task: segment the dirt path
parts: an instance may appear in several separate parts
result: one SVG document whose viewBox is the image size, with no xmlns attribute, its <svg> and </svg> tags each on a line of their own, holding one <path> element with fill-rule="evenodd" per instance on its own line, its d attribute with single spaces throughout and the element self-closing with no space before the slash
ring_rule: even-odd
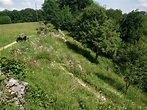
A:
<svg viewBox="0 0 147 110">
<path fill-rule="evenodd" d="M 97 91 L 93 88 L 85 83 L 80 79 L 76 77 L 71 73 L 70 73 L 66 72 L 73 77 L 77 82 L 77 83 L 83 87 L 87 90 L 92 93 L 99 99 L 105 101 L 106 99 L 104 95 L 100 92 Z"/>
<path fill-rule="evenodd" d="M 102 100 L 105 101 L 106 99 L 104 95 L 102 95 L 102 93 L 96 91 L 96 90 L 89 86 L 80 79 L 79 79 L 76 77 L 75 76 L 76 81 L 82 86 L 90 92 L 94 94 L 97 98 Z"/>
<path fill-rule="evenodd" d="M 5 46 L 0 48 L 0 51 L 2 51 L 2 50 L 7 48 L 17 43 L 16 41 L 13 42 Z"/>
<path fill-rule="evenodd" d="M 74 74 L 68 72 L 61 64 L 57 63 L 54 62 L 53 65 L 58 65 L 58 67 L 59 67 L 67 74 L 74 78 L 74 79 L 77 83 L 88 91 L 90 92 L 98 98 L 96 99 L 99 99 L 103 101 L 104 101 L 108 100 L 106 98 L 101 91 L 97 91 L 92 87 L 84 82 L 83 80 L 78 78 L 74 76 Z"/>
</svg>

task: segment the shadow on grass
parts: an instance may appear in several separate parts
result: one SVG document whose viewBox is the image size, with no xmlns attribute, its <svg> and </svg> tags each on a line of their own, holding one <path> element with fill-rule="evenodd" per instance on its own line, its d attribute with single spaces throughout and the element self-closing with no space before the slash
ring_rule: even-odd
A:
<svg viewBox="0 0 147 110">
<path fill-rule="evenodd" d="M 82 55 L 84 57 L 91 62 L 94 63 L 98 64 L 98 61 L 96 60 L 95 59 L 90 53 L 90 51 L 86 50 L 85 49 L 80 47 L 75 44 L 72 43 L 68 41 L 66 43 L 67 47 L 71 49 L 75 52 Z"/>
<path fill-rule="evenodd" d="M 94 73 L 97 77 L 104 81 L 111 86 L 112 86 L 119 91 L 122 91 L 123 93 L 124 86 L 125 85 L 121 84 L 121 82 L 118 82 L 112 79 L 111 77 L 103 75 L 104 74 Z"/>
</svg>

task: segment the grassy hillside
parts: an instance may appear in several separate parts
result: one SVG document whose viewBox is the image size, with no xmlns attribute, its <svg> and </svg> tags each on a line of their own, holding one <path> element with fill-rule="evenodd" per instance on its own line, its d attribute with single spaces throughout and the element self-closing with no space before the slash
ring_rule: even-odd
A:
<svg viewBox="0 0 147 110">
<path fill-rule="evenodd" d="M 36 33 L 36 30 L 34 30 L 38 27 L 38 23 L 18 23 L 16 24 L 1 25 L 0 26 L 0 47 L 1 47 L 15 41 L 19 34 L 24 33 L 26 34 L 24 35 L 32 35 Z"/>
<path fill-rule="evenodd" d="M 50 33 L 45 36 L 37 36 L 37 35 L 26 42 L 20 42 L 7 49 L 1 51 L 0 57 L 6 57 L 9 59 L 14 59 L 18 61 L 22 61 L 25 66 L 26 70 L 25 76 L 27 76 L 23 80 L 29 83 L 28 90 L 26 96 L 26 101 L 25 106 L 26 110 L 88 110 L 145 110 L 147 106 L 146 93 L 142 93 L 138 88 L 131 86 L 127 94 L 123 94 L 124 90 L 125 82 L 123 81 L 123 77 L 121 77 L 114 72 L 114 65 L 112 61 L 102 56 L 98 57 L 98 64 L 94 63 L 94 53 L 88 49 L 83 47 L 80 43 L 74 40 L 70 37 L 66 35 L 64 36 L 57 32 L 55 33 Z M 16 110 L 15 106 L 11 104 L 6 103 L 5 106 L 0 105 L 0 107 L 6 108 L 9 110 Z M 110 68 L 109 71 L 106 71 L 106 67 L 108 64 Z M 22 26 L 24 24 L 19 24 Z"/>
</svg>

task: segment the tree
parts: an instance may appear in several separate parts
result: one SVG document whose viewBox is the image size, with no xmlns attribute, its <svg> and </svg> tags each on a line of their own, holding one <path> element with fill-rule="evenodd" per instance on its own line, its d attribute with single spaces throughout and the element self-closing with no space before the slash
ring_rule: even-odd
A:
<svg viewBox="0 0 147 110">
<path fill-rule="evenodd" d="M 118 9 L 115 9 L 117 10 L 112 9 L 108 9 L 107 11 L 106 9 L 106 14 L 108 17 L 109 18 L 115 20 L 118 24 L 122 19 L 123 18 L 122 11 Z"/>
<path fill-rule="evenodd" d="M 20 11 L 16 10 L 12 10 L 14 11 L 11 11 L 10 16 L 12 20 L 12 23 L 16 23 L 23 22 L 21 18 L 22 18 Z"/>
<path fill-rule="evenodd" d="M 72 14 L 77 12 L 80 11 L 93 3 L 93 0 L 70 0 L 72 1 L 66 0 L 57 0 L 60 5 L 59 4 L 60 8 L 64 8 L 62 7 L 67 6 L 69 7 Z"/>
<path fill-rule="evenodd" d="M 143 22 L 144 24 L 143 16 L 140 12 L 136 11 L 133 11 L 131 12 L 125 16 L 123 18 L 121 22 L 121 36 L 122 40 L 128 43 L 134 44 L 139 41 L 139 40 L 143 35 Z"/>
<path fill-rule="evenodd" d="M 22 15 L 21 18 L 23 22 L 36 22 L 37 21 L 36 16 L 36 11 L 30 8 L 26 8 L 26 9 L 20 11 L 21 15 Z"/>
<path fill-rule="evenodd" d="M 27 9 L 19 10 L 21 11 L 15 10 L 12 11 L 6 10 L 0 12 L 0 16 L 9 16 L 11 18 L 12 22 L 13 23 L 28 22 L 36 22 L 37 21 L 37 17 L 36 10 L 29 8 L 25 8 Z M 44 17 L 43 10 L 37 10 L 38 15 L 38 19 L 39 21 L 43 21 L 44 19 Z"/>
<path fill-rule="evenodd" d="M 0 24 L 10 24 L 11 22 L 11 18 L 8 16 L 0 16 Z"/>
<path fill-rule="evenodd" d="M 78 18 L 74 28 L 75 29 L 73 32 L 73 36 L 79 41 L 95 52 L 96 56 L 95 58 L 97 61 L 99 54 L 104 53 L 111 56 L 115 56 L 116 54 L 117 49 L 120 41 L 119 34 L 115 31 L 112 20 L 108 20 L 105 11 L 105 9 L 95 4 L 92 5 L 84 9 L 83 12 Z"/>
<path fill-rule="evenodd" d="M 145 50 L 146 45 L 143 45 L 146 43 L 142 42 L 143 35 L 144 23 L 143 14 L 140 12 L 136 10 L 137 11 L 133 11 L 128 14 L 125 14 L 122 20 L 120 25 L 121 27 L 121 37 L 124 43 L 124 47 L 122 47 L 121 51 L 117 52 L 119 53 L 119 58 L 118 62 L 121 62 L 117 64 L 119 64 L 123 74 L 125 82 L 126 82 L 126 92 L 127 92 L 131 84 L 135 84 L 139 85 L 142 89 L 146 90 L 145 83 L 146 82 L 147 82 L 145 79 L 147 75 L 146 72 L 145 68 L 146 62 L 145 64 L 145 59 L 144 55 L 146 55 L 147 54 Z"/>
<path fill-rule="evenodd" d="M 120 30 L 120 21 L 122 20 L 123 16 L 122 11 L 118 9 L 114 10 L 115 9 L 108 9 L 107 11 L 106 9 L 106 14 L 108 18 L 112 20 L 114 22 L 115 28 L 119 33 Z"/>
<path fill-rule="evenodd" d="M 119 56 L 118 54 L 119 58 L 118 63 L 120 67 L 122 74 L 124 78 L 125 83 L 126 82 L 125 88 L 125 92 L 126 94 L 128 90 L 130 86 L 130 85 L 134 84 L 138 84 L 139 86 L 143 86 L 140 88 L 143 88 L 145 80 L 144 82 L 144 79 L 146 74 L 145 71 L 145 61 L 143 61 L 144 57 L 141 57 L 145 55 L 144 50 L 145 49 L 141 42 L 139 40 L 139 43 L 134 45 L 132 44 L 124 44 L 124 45 L 120 51 L 119 49 Z"/>
<path fill-rule="evenodd" d="M 147 92 L 147 84 L 146 86 L 147 82 L 147 56 L 146 58 L 147 54 L 147 42 L 146 38 L 147 36 L 143 36 L 139 42 L 141 48 L 138 49 L 141 51 L 139 55 L 140 55 L 140 59 L 139 57 L 140 61 L 139 59 L 139 64 L 141 68 L 141 71 L 140 72 L 142 76 L 141 75 L 141 80 L 139 82 L 139 86 L 143 91 Z"/>
<path fill-rule="evenodd" d="M 66 29 L 68 30 L 70 25 L 72 22 L 72 15 L 68 6 L 65 6 L 61 8 L 59 7 L 59 3 L 57 1 L 53 0 L 46 0 L 43 5 L 43 9 L 46 15 L 46 21 L 47 21 L 55 25 L 56 28 Z"/>
<path fill-rule="evenodd" d="M 147 37 L 147 15 L 144 15 L 144 35 L 146 35 Z"/>
<path fill-rule="evenodd" d="M 38 13 L 38 21 L 44 21 L 45 20 L 45 15 L 42 9 L 36 10 L 37 12 L 36 14 Z M 36 16 L 37 16 L 37 15 Z"/>
</svg>

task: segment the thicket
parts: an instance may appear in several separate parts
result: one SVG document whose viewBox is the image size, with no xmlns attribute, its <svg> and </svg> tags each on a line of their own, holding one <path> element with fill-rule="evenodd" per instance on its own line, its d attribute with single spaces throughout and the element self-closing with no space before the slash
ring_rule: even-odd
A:
<svg viewBox="0 0 147 110">
<path fill-rule="evenodd" d="M 116 10 L 112 9 L 107 10 L 103 7 L 95 3 L 91 0 L 80 1 L 76 0 L 69 2 L 65 0 L 56 0 L 58 1 L 50 0 L 46 0 L 43 5 L 43 10 L 46 16 L 45 17 L 46 22 L 50 22 L 50 23 L 54 24 L 56 29 L 61 29 L 70 31 L 73 38 L 79 41 L 86 47 L 90 48 L 96 54 L 95 58 L 95 62 L 99 62 L 97 59 L 99 55 L 102 55 L 112 59 L 117 66 L 116 71 L 119 75 L 123 76 L 126 83 L 126 93 L 131 84 L 139 85 L 137 86 L 141 87 L 144 91 L 147 91 L 145 83 L 147 74 L 145 68 L 146 63 L 145 62 L 145 56 L 147 52 L 143 50 L 146 48 L 145 42 L 146 44 L 145 37 L 145 32 L 144 26 L 145 22 L 143 13 L 136 10 L 131 12 L 127 14 L 122 14 L 122 11 L 117 9 Z"/>
</svg>

